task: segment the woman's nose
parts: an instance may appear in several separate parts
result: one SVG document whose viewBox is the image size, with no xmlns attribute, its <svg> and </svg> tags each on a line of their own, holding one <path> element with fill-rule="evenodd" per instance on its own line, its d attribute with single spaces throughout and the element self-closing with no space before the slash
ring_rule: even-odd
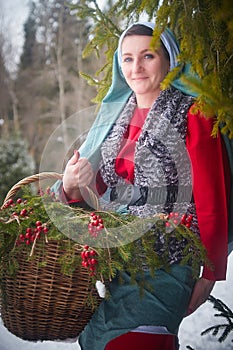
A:
<svg viewBox="0 0 233 350">
<path fill-rule="evenodd" d="M 135 72 L 141 71 L 143 68 L 143 66 L 141 60 L 139 58 L 135 58 L 133 62 L 132 71 Z"/>
</svg>

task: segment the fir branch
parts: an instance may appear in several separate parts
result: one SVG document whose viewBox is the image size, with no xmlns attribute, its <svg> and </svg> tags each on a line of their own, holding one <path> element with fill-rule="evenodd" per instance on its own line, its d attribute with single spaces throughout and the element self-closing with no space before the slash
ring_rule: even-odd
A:
<svg viewBox="0 0 233 350">
<path fill-rule="evenodd" d="M 96 11 L 99 16 L 100 20 L 99 21 L 101 24 L 102 26 L 104 22 L 105 27 L 109 30 L 110 27 L 113 31 L 118 31 L 118 27 L 117 27 L 109 16 L 105 16 L 103 12 L 100 9 L 98 5 L 96 0 L 93 0 L 94 6 L 95 4 Z"/>
<path fill-rule="evenodd" d="M 203 80 L 203 84 L 198 86 L 191 78 L 186 82 L 199 96 L 198 104 L 207 117 L 217 117 L 217 123 L 213 133 L 215 134 L 220 122 L 225 124 L 224 131 L 233 139 L 232 91 L 233 71 L 233 51 L 232 10 L 231 1 L 199 1 L 193 0 L 187 1 L 149 1 L 139 0 L 132 2 L 124 0 L 117 0 L 111 9 L 102 12 L 95 1 L 82 1 L 76 6 L 80 15 L 92 18 L 94 23 L 91 33 L 93 37 L 84 50 L 85 55 L 95 51 L 98 55 L 101 48 L 106 47 L 106 62 L 102 71 L 106 74 L 97 82 L 97 96 L 93 101 L 99 103 L 105 95 L 110 85 L 112 58 L 121 30 L 120 26 L 124 19 L 124 27 L 135 18 L 136 21 L 141 13 L 147 13 L 150 18 L 156 17 L 156 28 L 152 42 L 155 48 L 157 44 L 158 32 L 168 26 L 174 31 L 180 43 L 181 51 L 179 58 L 180 63 L 190 62 L 194 71 Z M 163 83 L 163 88 L 167 87 L 176 76 L 175 72 L 171 72 Z M 119 20 L 115 23 L 116 15 Z M 95 81 L 88 80 L 92 83 Z"/>
<path fill-rule="evenodd" d="M 205 335 L 211 332 L 213 336 L 217 336 L 222 330 L 222 333 L 218 339 L 218 340 L 221 344 L 230 334 L 233 330 L 233 313 L 231 309 L 219 299 L 214 298 L 212 295 L 207 299 L 213 304 L 214 309 L 215 309 L 220 313 L 213 315 L 216 317 L 221 317 L 225 318 L 228 323 L 224 323 L 215 325 L 208 328 L 201 333 L 201 335 Z M 232 341 L 233 343 L 233 339 L 232 337 Z"/>
</svg>

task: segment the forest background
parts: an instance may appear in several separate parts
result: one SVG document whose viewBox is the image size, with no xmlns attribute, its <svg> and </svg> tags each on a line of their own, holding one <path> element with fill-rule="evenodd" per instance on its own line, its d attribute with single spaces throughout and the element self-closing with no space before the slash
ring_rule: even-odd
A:
<svg viewBox="0 0 233 350">
<path fill-rule="evenodd" d="M 35 2 L 30 2 L 29 14 L 24 25 L 24 45 L 16 67 L 15 64 L 16 53 L 7 29 L 7 23 L 2 17 L 0 37 L 0 118 L 1 154 L 0 159 L 2 175 L 5 179 L 0 184 L 1 201 L 10 187 L 18 180 L 25 176 L 38 171 L 42 151 L 49 137 L 56 127 L 72 114 L 90 105 L 95 93 L 95 88 L 89 86 L 80 76 L 79 71 L 86 71 L 90 74 L 94 74 L 96 67 L 96 58 L 82 59 L 82 51 L 86 44 L 90 33 L 90 24 L 88 19 L 79 19 L 70 10 L 66 4 L 71 1 L 66 2 L 61 0 L 51 1 L 40 0 Z M 58 145 L 63 140 L 57 140 Z"/>
</svg>

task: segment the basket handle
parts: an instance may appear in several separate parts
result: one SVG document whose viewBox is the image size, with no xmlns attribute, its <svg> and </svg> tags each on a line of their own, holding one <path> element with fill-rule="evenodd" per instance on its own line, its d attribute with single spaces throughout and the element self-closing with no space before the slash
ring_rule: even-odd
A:
<svg viewBox="0 0 233 350">
<path fill-rule="evenodd" d="M 13 197 L 14 197 L 17 192 L 24 186 L 38 181 L 51 179 L 58 180 L 62 180 L 63 176 L 64 175 L 59 173 L 53 172 L 40 172 L 42 173 L 35 174 L 22 179 L 23 180 L 18 181 L 8 192 L 4 200 L 3 204 L 1 208 L 3 208 L 7 201 Z M 99 202 L 97 197 L 93 191 L 88 187 L 86 187 L 86 189 L 90 197 L 91 203 L 92 203 L 94 208 L 98 209 L 99 207 Z"/>
</svg>

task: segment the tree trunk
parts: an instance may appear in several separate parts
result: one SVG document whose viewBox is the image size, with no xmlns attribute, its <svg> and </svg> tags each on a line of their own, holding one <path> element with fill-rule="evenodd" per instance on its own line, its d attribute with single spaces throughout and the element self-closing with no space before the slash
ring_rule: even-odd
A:
<svg viewBox="0 0 233 350">
<path fill-rule="evenodd" d="M 63 64 L 62 60 L 63 44 L 63 22 L 64 8 L 64 4 L 62 1 L 62 3 L 59 15 L 59 26 L 58 30 L 57 51 L 57 72 L 58 76 L 59 94 L 59 98 L 60 114 L 63 133 L 63 138 L 65 150 L 68 150 L 68 144 L 69 144 L 67 128 L 65 118 L 66 120 L 65 111 L 65 92 L 64 85 Z"/>
<path fill-rule="evenodd" d="M 7 77 L 6 79 L 6 83 L 8 88 L 9 94 L 11 98 L 12 103 L 13 117 L 13 125 L 14 131 L 16 134 L 20 134 L 21 130 L 20 129 L 19 117 L 18 108 L 18 99 L 15 92 L 14 87 L 14 83 L 11 79 Z"/>
<path fill-rule="evenodd" d="M 82 71 L 83 71 L 82 57 L 83 43 L 84 30 L 81 28 L 84 28 L 84 26 L 80 25 L 79 35 L 78 39 L 77 48 L 77 71 L 78 73 Z M 84 79 L 79 76 L 79 82 L 76 86 L 77 98 L 77 110 L 79 111 L 82 104 L 84 88 Z"/>
</svg>

